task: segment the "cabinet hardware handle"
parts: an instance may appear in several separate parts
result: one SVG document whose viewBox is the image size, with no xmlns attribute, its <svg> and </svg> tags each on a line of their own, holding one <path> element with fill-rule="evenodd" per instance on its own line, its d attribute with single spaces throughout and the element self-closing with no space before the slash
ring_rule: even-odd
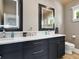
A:
<svg viewBox="0 0 79 59">
<path fill-rule="evenodd" d="M 43 53 L 41 52 L 45 51 L 43 49 L 32 53 L 33 54 Z"/>
</svg>

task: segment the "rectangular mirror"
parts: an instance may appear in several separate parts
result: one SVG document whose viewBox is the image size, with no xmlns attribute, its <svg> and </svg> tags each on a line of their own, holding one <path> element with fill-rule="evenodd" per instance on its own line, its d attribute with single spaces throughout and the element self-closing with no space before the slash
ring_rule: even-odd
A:
<svg viewBox="0 0 79 59">
<path fill-rule="evenodd" d="M 0 8 L 1 6 L 0 11 L 0 28 L 2 28 L 2 27 L 5 28 L 6 31 L 22 31 L 22 25 L 23 27 L 22 18 L 23 14 L 22 13 L 22 0 L 0 0 Z M 1 32 L 2 29 L 0 29 Z"/>
<path fill-rule="evenodd" d="M 54 30 L 55 24 L 55 10 L 52 8 L 48 8 L 47 6 L 40 4 L 39 5 L 39 30 Z"/>
</svg>

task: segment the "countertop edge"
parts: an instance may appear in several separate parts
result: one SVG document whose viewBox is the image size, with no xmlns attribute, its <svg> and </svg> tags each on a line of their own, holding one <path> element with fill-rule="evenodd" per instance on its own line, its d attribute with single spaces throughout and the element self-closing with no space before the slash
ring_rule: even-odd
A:
<svg viewBox="0 0 79 59">
<path fill-rule="evenodd" d="M 54 35 L 46 35 L 42 36 L 44 35 L 40 36 L 34 36 L 22 37 L 10 38 L 1 38 L 0 43 L 0 45 L 10 44 L 14 43 L 18 43 L 23 42 L 32 41 L 44 39 L 51 38 L 59 37 L 66 36 L 65 34 L 56 34 Z"/>
</svg>

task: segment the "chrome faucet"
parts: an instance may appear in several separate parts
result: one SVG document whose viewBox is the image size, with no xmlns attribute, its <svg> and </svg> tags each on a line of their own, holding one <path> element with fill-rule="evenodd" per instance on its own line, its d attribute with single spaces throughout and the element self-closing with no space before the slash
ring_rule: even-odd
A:
<svg viewBox="0 0 79 59">
<path fill-rule="evenodd" d="M 3 30 L 3 38 L 7 37 L 6 36 L 6 33 L 4 28 Z"/>
<path fill-rule="evenodd" d="M 5 38 L 6 36 L 5 28 L 3 26 L 2 28 L 3 32 L 2 33 L 2 38 Z"/>
</svg>

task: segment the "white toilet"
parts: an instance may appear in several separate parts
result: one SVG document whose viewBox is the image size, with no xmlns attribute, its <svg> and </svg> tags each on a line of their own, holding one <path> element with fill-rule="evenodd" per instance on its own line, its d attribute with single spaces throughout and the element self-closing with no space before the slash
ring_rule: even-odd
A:
<svg viewBox="0 0 79 59">
<path fill-rule="evenodd" d="M 65 53 L 68 54 L 72 54 L 73 50 L 74 52 L 75 45 L 74 44 L 69 42 L 65 42 Z"/>
</svg>

